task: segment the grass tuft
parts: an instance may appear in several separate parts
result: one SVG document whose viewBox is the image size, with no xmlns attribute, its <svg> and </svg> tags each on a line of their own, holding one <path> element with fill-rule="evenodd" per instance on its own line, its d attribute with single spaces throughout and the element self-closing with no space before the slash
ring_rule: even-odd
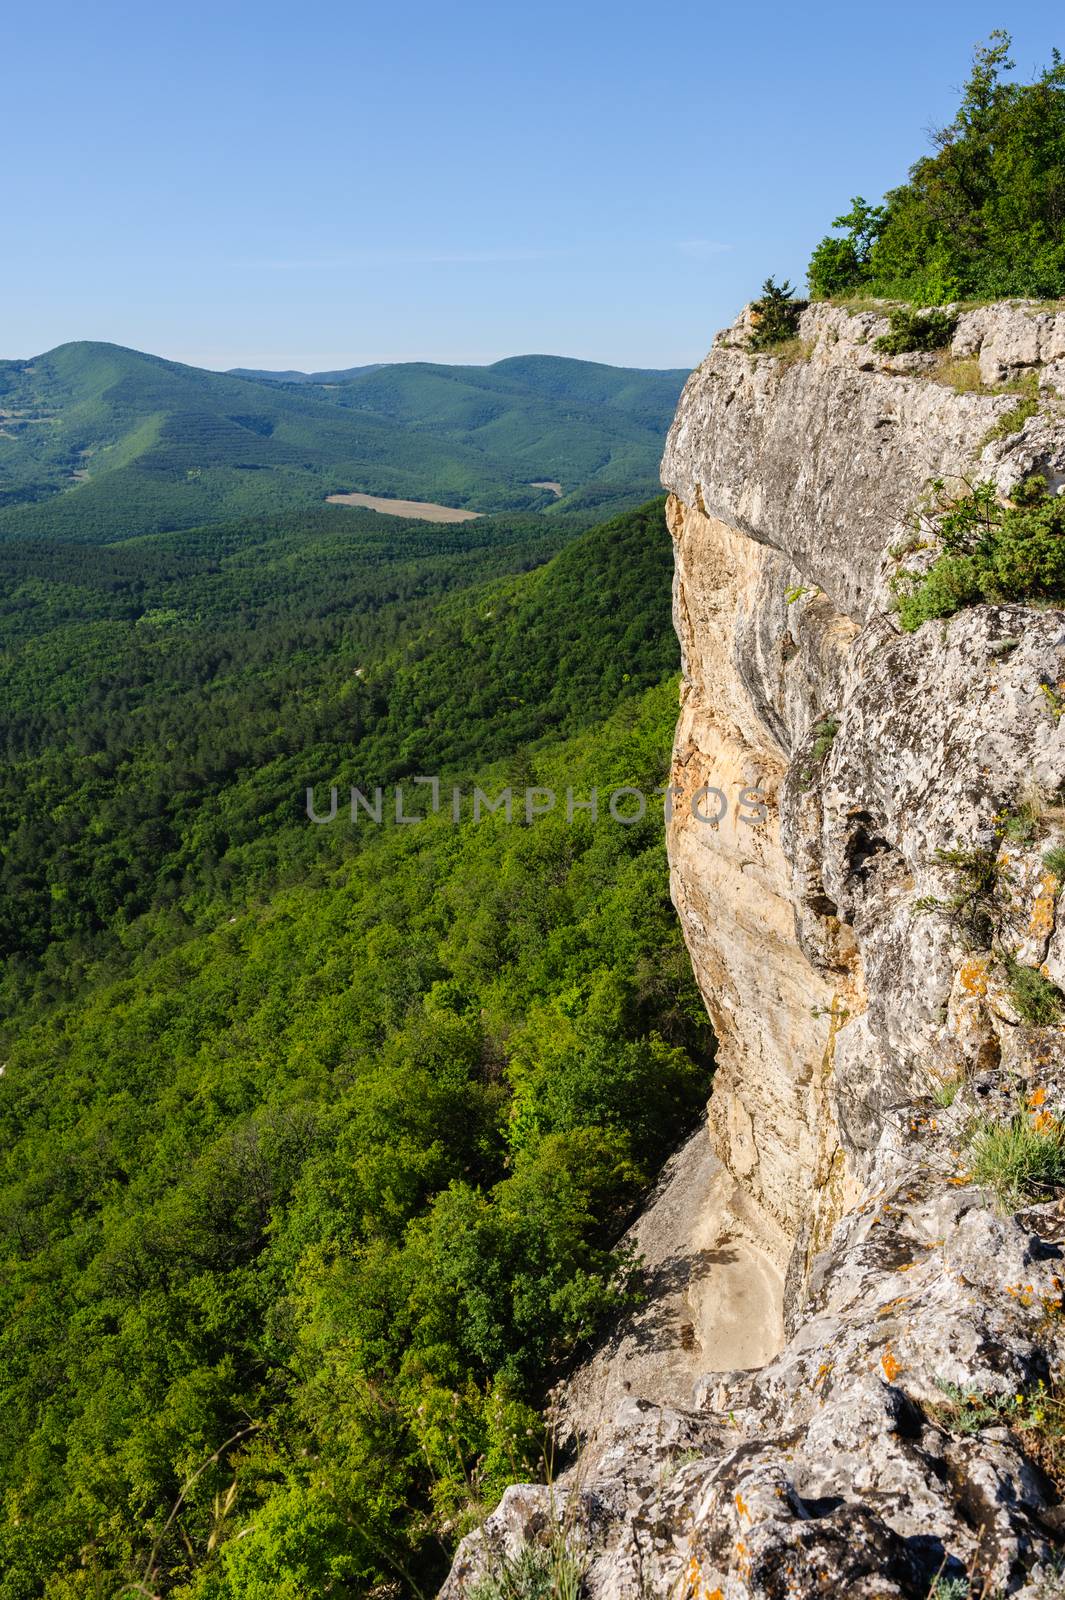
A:
<svg viewBox="0 0 1065 1600">
<path fill-rule="evenodd" d="M 1013 1207 L 1026 1200 L 1045 1197 L 1047 1191 L 1065 1185 L 1065 1131 L 1057 1120 L 1044 1115 L 1032 1120 L 1021 1111 L 1006 1124 L 983 1118 L 968 1136 L 973 1179 L 994 1191 L 1005 1205 Z"/>
<path fill-rule="evenodd" d="M 471 1600 L 580 1600 L 584 1593 L 583 1567 L 570 1550 L 563 1529 L 556 1529 L 548 1545 L 525 1545 L 514 1558 L 502 1552 L 497 1555 L 494 1570 L 483 1578 L 472 1591 Z"/>
<path fill-rule="evenodd" d="M 1065 1000 L 1057 986 L 1038 969 L 1020 964 L 1011 957 L 1006 960 L 1007 985 L 1011 1001 L 1022 1021 L 1030 1026 L 1052 1026 L 1061 1020 L 1065 1004 Z"/>
<path fill-rule="evenodd" d="M 946 387 L 951 387 L 957 394 L 984 393 L 988 392 L 982 380 L 978 359 L 974 357 L 954 357 L 945 351 L 932 375 L 933 380 Z"/>
<path fill-rule="evenodd" d="M 949 1077 L 940 1075 L 934 1076 L 930 1088 L 930 1096 L 940 1108 L 947 1109 L 952 1106 L 965 1081 L 965 1076 L 963 1072 Z"/>
<path fill-rule="evenodd" d="M 1037 797 L 1028 797 L 1001 818 L 999 825 L 1000 835 L 1014 843 L 1023 845 L 1033 842 L 1038 835 L 1043 819 L 1043 809 Z"/>
<path fill-rule="evenodd" d="M 814 349 L 814 341 L 806 340 L 797 336 L 771 347 L 771 352 L 783 371 L 796 365 L 809 361 Z"/>
<path fill-rule="evenodd" d="M 1033 395 L 1028 395 L 1021 399 L 990 428 L 981 441 L 981 449 L 993 442 L 1007 438 L 1021 431 L 1028 420 L 1039 412 L 1039 400 Z"/>
<path fill-rule="evenodd" d="M 1014 394 L 1029 399 L 1036 398 L 1034 378 L 1032 374 L 992 386 L 985 383 L 981 375 L 979 359 L 975 357 L 955 357 L 949 351 L 944 350 L 930 376 L 932 380 L 944 386 L 952 388 L 959 394 L 978 394 L 986 396 L 1010 395 Z"/>
<path fill-rule="evenodd" d="M 837 719 L 831 716 L 826 716 L 819 719 L 813 728 L 814 740 L 809 753 L 809 764 L 801 773 L 801 786 L 805 791 L 812 785 L 819 769 L 830 751 L 840 725 Z"/>
</svg>

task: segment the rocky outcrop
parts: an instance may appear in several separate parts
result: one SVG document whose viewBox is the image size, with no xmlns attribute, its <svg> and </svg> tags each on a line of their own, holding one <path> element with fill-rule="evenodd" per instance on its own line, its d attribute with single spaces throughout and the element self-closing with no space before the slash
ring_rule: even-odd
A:
<svg viewBox="0 0 1065 1600">
<path fill-rule="evenodd" d="M 970 1173 L 973 1126 L 997 1122 L 1053 1130 L 1065 1112 L 1065 1029 L 1020 1005 L 1009 962 L 1065 979 L 1065 902 L 1045 855 L 1065 841 L 1065 612 L 984 604 L 904 634 L 891 610 L 891 577 L 935 557 L 936 518 L 922 507 L 932 478 L 959 494 L 973 480 L 992 480 L 1003 498 L 1034 471 L 1065 484 L 1065 316 L 1016 303 L 961 315 L 950 354 L 881 356 L 873 345 L 888 324 L 880 312 L 809 307 L 792 346 L 777 355 L 747 349 L 748 317 L 725 332 L 685 388 L 662 463 L 676 553 L 675 616 L 684 664 L 669 840 L 673 895 L 719 1045 L 709 1136 L 785 1273 L 785 1346 L 759 1371 L 697 1376 L 686 1404 L 655 1404 L 637 1392 L 618 1397 L 590 1460 L 550 1488 L 516 1488 L 461 1553 L 445 1593 L 458 1595 L 505 1550 L 562 1536 L 580 1553 L 591 1596 L 926 1596 L 931 1593 L 1063 1594 L 1055 1555 L 1065 1534 L 1060 1455 L 1048 1447 L 1065 1351 L 1065 1211 L 1051 1188 L 1036 1202 L 997 1203 Z"/>
<path fill-rule="evenodd" d="M 888 1108 L 928 1091 L 933 1073 L 963 1066 L 957 1009 L 946 1016 L 960 951 L 947 920 L 913 912 L 923 901 L 952 893 L 939 853 L 988 845 L 996 817 L 1030 787 L 1055 796 L 1065 782 L 1065 735 L 1045 693 L 1065 669 L 1062 614 L 1019 607 L 980 607 L 907 636 L 893 622 L 889 582 L 914 542 L 915 515 L 931 482 L 993 478 L 1004 493 L 1037 469 L 1056 482 L 1065 469 L 1065 416 L 1056 395 L 1012 434 L 983 443 L 1017 404 L 1016 393 L 955 392 L 956 367 L 926 355 L 919 375 L 895 372 L 900 358 L 878 356 L 873 345 L 886 320 L 815 306 L 802 317 L 800 359 L 752 358 L 729 329 L 683 394 L 662 465 L 676 550 L 676 617 L 685 673 L 672 779 L 681 792 L 669 834 L 673 892 L 720 1047 L 710 1124 L 719 1155 L 781 1228 L 790 1248 L 793 1293 L 841 1213 L 858 1196 Z M 962 317 L 954 339 L 960 360 L 1023 347 L 1021 310 L 999 307 Z M 705 782 L 734 795 L 739 780 L 765 791 L 768 820 L 756 829 L 738 805 L 716 830 L 703 824 L 688 797 Z"/>
</svg>

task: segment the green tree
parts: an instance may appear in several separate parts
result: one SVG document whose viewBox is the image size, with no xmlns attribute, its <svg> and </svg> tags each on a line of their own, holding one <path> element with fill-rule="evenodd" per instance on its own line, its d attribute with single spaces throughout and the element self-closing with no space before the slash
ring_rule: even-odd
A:
<svg viewBox="0 0 1065 1600">
<path fill-rule="evenodd" d="M 798 331 L 799 318 L 806 302 L 794 300 L 794 289 L 787 279 L 780 285 L 770 276 L 764 281 L 760 298 L 753 303 L 751 308 L 754 327 L 749 343 L 752 350 L 769 349 L 794 337 Z"/>
<path fill-rule="evenodd" d="M 909 182 L 889 192 L 883 207 L 869 207 L 861 200 L 833 225 L 849 229 L 844 239 L 826 237 L 815 250 L 809 269 L 811 292 L 822 296 L 859 291 L 931 304 L 967 297 L 989 298 L 1012 295 L 1055 297 L 1065 294 L 1065 64 L 1056 49 L 1050 64 L 1032 83 L 1019 83 L 1004 76 L 1012 70 L 1009 35 L 999 29 L 976 52 L 956 117 L 934 136 L 935 152 L 918 160 L 910 170 Z"/>
<path fill-rule="evenodd" d="M 872 250 L 883 228 L 886 212 L 883 206 L 870 206 L 861 196 L 853 198 L 850 211 L 834 219 L 833 229 L 846 229 L 843 239 L 826 236 L 815 249 L 808 272 L 810 292 L 816 298 L 826 298 L 851 292 L 861 287 L 868 275 Z"/>
</svg>

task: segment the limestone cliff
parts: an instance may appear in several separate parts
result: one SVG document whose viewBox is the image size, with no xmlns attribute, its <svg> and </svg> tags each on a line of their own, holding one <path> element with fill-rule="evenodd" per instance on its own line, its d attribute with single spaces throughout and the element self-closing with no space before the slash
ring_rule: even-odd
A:
<svg viewBox="0 0 1065 1600">
<path fill-rule="evenodd" d="M 926 568 L 936 553 L 936 518 L 921 509 L 933 478 L 953 489 L 990 478 L 1004 498 L 1035 471 L 1059 491 L 1065 480 L 1065 316 L 1018 303 L 963 314 L 950 355 L 878 356 L 883 316 L 818 305 L 804 312 L 797 341 L 781 354 L 750 352 L 748 316 L 720 336 L 684 391 L 662 463 L 676 553 L 675 616 L 684 665 L 669 841 L 673 895 L 720 1048 L 709 1118 L 710 1139 L 786 1276 L 784 1348 L 757 1371 L 717 1374 L 712 1349 L 685 1405 L 619 1395 L 586 1460 L 553 1489 L 514 1488 L 481 1534 L 464 1544 L 446 1592 L 460 1596 L 498 1548 L 545 1536 L 561 1516 L 593 1596 L 927 1596 L 937 1580 L 973 1594 L 1065 1594 L 1053 1553 L 1065 1530 L 1060 1484 L 1045 1474 L 1033 1398 L 1054 1387 L 1065 1352 L 1061 1203 L 1052 1195 L 1011 1212 L 971 1179 L 967 1149 L 976 1118 L 1053 1119 L 1065 1112 L 1065 1028 L 1026 1022 L 1008 982 L 1009 959 L 1065 980 L 1065 901 L 1043 857 L 1065 841 L 1065 612 L 1018 605 L 977 605 L 904 634 L 892 612 L 890 578 Z M 960 858 L 992 863 L 998 935 L 982 950 L 956 915 Z M 708 824 L 691 800 L 707 789 L 728 797 L 728 814 Z M 756 788 L 766 808 L 758 822 L 735 799 Z M 1040 406 L 1018 408 L 1017 379 L 1027 376 Z M 1021 806 L 1024 826 L 1002 827 Z"/>
</svg>

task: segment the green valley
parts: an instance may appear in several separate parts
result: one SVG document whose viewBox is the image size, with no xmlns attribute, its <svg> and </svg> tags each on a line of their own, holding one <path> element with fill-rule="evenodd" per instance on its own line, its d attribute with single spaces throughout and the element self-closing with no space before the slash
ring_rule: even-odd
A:
<svg viewBox="0 0 1065 1600">
<path fill-rule="evenodd" d="M 426 1594 L 444 1572 L 455 1540 L 545 1448 L 538 1410 L 552 1375 L 640 1285 L 616 1239 L 659 1164 L 706 1098 L 711 1037 L 670 904 L 659 805 L 632 826 L 562 807 L 538 818 L 436 814 L 414 827 L 307 821 L 306 787 L 389 784 L 430 772 L 464 788 L 653 789 L 667 778 L 678 652 L 670 621 L 671 548 L 659 500 L 587 530 L 576 515 L 492 517 L 444 528 L 332 507 L 96 547 L 34 540 L 0 547 L 3 727 L 8 758 L 2 809 L 6 1026 L 0 1087 L 0 1460 L 2 1600 L 74 1600 L 137 1590 L 194 1600 L 294 1600 L 337 1593 Z"/>
<path fill-rule="evenodd" d="M 641 369 L 532 353 L 481 365 L 412 361 L 320 371 L 206 370 L 113 343 L 75 341 L 0 364 L 0 1600 L 402 1600 L 436 1591 L 461 1536 L 552 1454 L 547 1397 L 560 1372 L 645 1293 L 645 1274 L 623 1236 L 664 1162 L 706 1105 L 714 1042 L 669 896 L 663 818 L 680 669 L 659 462 L 687 370 Z"/>
</svg>

